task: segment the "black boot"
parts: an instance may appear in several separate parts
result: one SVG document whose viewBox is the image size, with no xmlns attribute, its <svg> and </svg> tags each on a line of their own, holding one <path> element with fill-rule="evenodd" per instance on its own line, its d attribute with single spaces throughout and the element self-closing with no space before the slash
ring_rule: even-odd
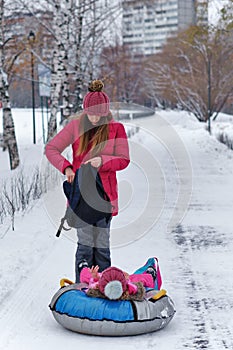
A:
<svg viewBox="0 0 233 350">
<path fill-rule="evenodd" d="M 154 283 L 157 277 L 157 273 L 156 269 L 152 266 L 149 266 L 145 272 L 151 274 L 153 278 L 154 281 Z"/>
<path fill-rule="evenodd" d="M 80 281 L 80 271 L 85 267 L 90 267 L 94 265 L 93 256 L 93 247 L 86 246 L 79 243 L 77 249 L 76 253 L 75 266 L 76 279 L 76 283 L 79 283 Z"/>
<path fill-rule="evenodd" d="M 83 261 L 82 259 L 78 265 L 78 269 L 79 275 L 80 273 L 84 267 L 89 267 L 87 262 L 84 258 Z"/>
</svg>

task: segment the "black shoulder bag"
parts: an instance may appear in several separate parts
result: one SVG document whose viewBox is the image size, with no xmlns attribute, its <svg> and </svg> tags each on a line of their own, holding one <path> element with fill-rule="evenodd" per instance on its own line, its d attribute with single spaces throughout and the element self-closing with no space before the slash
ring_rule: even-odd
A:
<svg viewBox="0 0 233 350">
<path fill-rule="evenodd" d="M 61 223 L 56 235 L 59 238 L 62 229 L 67 230 L 64 226 L 64 222 L 66 221 L 70 227 L 77 228 L 85 226 L 87 224 L 94 224 L 104 218 L 109 221 L 112 215 L 112 206 L 109 198 L 103 187 L 101 179 L 96 168 L 92 167 L 90 163 L 84 164 L 76 171 L 74 181 L 71 183 L 64 181 L 63 185 L 63 189 L 68 201 L 68 206 L 66 210 L 65 216 L 61 219 Z"/>
</svg>

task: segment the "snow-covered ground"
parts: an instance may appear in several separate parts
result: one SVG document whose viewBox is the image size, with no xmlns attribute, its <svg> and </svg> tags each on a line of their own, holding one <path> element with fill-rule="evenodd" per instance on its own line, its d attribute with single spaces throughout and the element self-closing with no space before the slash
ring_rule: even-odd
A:
<svg viewBox="0 0 233 350">
<path fill-rule="evenodd" d="M 62 235 L 59 239 L 55 239 L 55 233 L 65 207 L 65 201 L 60 185 L 45 195 L 23 214 L 17 213 L 14 232 L 10 230 L 8 221 L 0 226 L 0 276 L 1 280 L 0 299 L 1 304 L 0 317 L 1 336 L 0 341 L 0 349 L 9 350 L 63 349 L 63 347 L 97 349 L 158 349 L 162 350 L 201 349 L 219 350 L 233 348 L 232 292 L 233 288 L 233 259 L 232 255 L 233 241 L 231 224 L 233 201 L 233 151 L 217 141 L 214 135 L 220 118 L 213 125 L 213 133 L 210 137 L 203 124 L 197 122 L 195 118 L 184 112 L 158 111 L 155 116 L 133 120 L 125 124 L 127 127 L 138 126 L 140 131 L 130 139 L 131 163 L 127 169 L 119 173 L 120 215 L 113 220 L 111 245 L 112 245 L 112 264 L 131 272 L 144 263 L 148 257 L 155 256 L 159 258 L 163 279 L 163 286 L 175 302 L 177 313 L 169 325 L 161 331 L 141 336 L 118 338 L 86 336 L 68 331 L 56 323 L 48 307 L 50 300 L 59 287 L 59 280 L 64 277 L 74 279 L 74 256 L 76 248 L 76 236 L 74 231 Z M 14 110 L 17 137 L 24 170 L 39 164 L 41 169 L 45 169 L 46 160 L 44 158 L 40 116 L 37 112 L 37 145 L 32 144 L 32 128 L 30 111 Z M 22 169 L 10 173 L 7 154 L 0 152 L 1 173 L 0 178 L 5 180 Z M 221 115 L 221 128 L 223 122 L 232 125 L 232 117 Z"/>
</svg>

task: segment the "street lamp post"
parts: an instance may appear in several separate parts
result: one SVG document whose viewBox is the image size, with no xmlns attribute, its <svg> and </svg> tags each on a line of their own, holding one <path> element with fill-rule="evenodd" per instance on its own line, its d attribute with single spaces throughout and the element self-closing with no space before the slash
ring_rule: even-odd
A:
<svg viewBox="0 0 233 350">
<path fill-rule="evenodd" d="M 35 119 L 35 102 L 34 77 L 34 56 L 33 52 L 32 47 L 31 48 L 31 82 L 32 100 L 32 104 L 33 122 L 33 143 L 36 144 L 36 136 Z M 29 43 L 31 44 L 31 46 L 32 46 L 35 41 L 35 35 L 33 31 L 31 30 L 28 36 Z"/>
<path fill-rule="evenodd" d="M 207 66 L 208 74 L 208 130 L 211 135 L 211 61 L 209 57 L 208 59 L 208 68 Z"/>
</svg>

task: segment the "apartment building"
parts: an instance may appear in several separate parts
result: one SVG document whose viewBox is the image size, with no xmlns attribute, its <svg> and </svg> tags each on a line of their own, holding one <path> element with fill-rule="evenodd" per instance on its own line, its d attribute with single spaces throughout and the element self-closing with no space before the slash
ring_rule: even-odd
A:
<svg viewBox="0 0 233 350">
<path fill-rule="evenodd" d="M 167 38 L 184 29 L 191 25 L 199 23 L 206 24 L 208 23 L 207 0 L 143 0 L 125 0 L 123 3 L 123 43 L 136 53 L 146 55 L 152 54 L 161 49 Z"/>
</svg>

